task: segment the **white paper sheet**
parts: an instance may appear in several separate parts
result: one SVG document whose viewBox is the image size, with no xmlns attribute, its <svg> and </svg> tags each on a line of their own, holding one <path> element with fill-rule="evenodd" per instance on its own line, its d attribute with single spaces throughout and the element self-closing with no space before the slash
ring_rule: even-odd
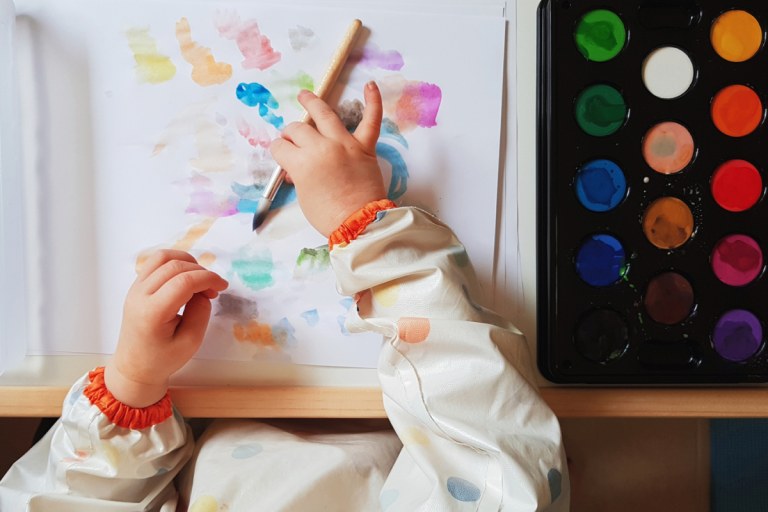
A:
<svg viewBox="0 0 768 512">
<path fill-rule="evenodd" d="M 336 294 L 321 237 L 308 226 L 294 200 L 274 211 L 263 231 L 252 235 L 250 225 L 254 205 L 247 202 L 274 165 L 264 146 L 278 134 L 277 116 L 287 123 L 302 116 L 294 98 L 300 87 L 318 82 L 351 17 L 359 17 L 369 30 L 336 89 L 336 105 L 361 97 L 363 83 L 375 78 L 384 93 L 389 130 L 380 139 L 380 161 L 388 184 L 394 163 L 400 177 L 407 168 L 407 189 L 397 203 L 426 207 L 452 226 L 464 242 L 490 297 L 496 224 L 501 93 L 504 50 L 504 19 L 493 16 L 464 16 L 376 11 L 362 8 L 297 8 L 246 3 L 98 2 L 73 7 L 71 15 L 80 17 L 89 39 L 88 71 L 90 88 L 94 157 L 94 183 L 101 343 L 73 340 L 51 351 L 110 352 L 114 349 L 123 298 L 134 276 L 133 267 L 142 250 L 162 245 L 184 248 L 230 280 L 231 288 L 217 304 L 200 357 L 229 359 L 280 358 L 298 363 L 343 366 L 374 366 L 379 337 L 347 334 L 341 323 L 352 301 Z M 236 97 L 238 84 L 246 88 L 267 87 L 277 103 L 263 108 L 249 107 Z M 195 59 L 205 62 L 209 55 L 221 66 L 191 75 Z M 423 103 L 409 118 L 402 108 L 410 90 L 412 102 Z M 260 37 L 262 45 L 248 46 Z"/>
</svg>

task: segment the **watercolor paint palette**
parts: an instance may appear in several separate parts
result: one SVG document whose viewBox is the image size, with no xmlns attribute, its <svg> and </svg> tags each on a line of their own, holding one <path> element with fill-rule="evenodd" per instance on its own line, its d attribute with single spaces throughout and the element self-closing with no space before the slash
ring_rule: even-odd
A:
<svg viewBox="0 0 768 512">
<path fill-rule="evenodd" d="M 548 0 L 539 6 L 538 163 L 538 358 L 542 374 L 555 382 L 620 384 L 707 383 L 763 382 L 768 380 L 768 278 L 765 274 L 768 210 L 765 188 L 768 177 L 768 128 L 765 115 L 768 98 L 766 31 L 768 27 L 768 3 L 709 0 L 618 1 Z"/>
</svg>

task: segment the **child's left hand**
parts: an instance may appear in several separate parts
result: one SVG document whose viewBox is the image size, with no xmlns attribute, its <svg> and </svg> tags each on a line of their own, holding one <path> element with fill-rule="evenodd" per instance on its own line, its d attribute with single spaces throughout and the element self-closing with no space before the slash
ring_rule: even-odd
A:
<svg viewBox="0 0 768 512">
<path fill-rule="evenodd" d="M 174 250 L 162 250 L 150 256 L 138 270 L 138 275 L 126 297 L 119 340 L 115 355 L 105 369 L 106 388 L 121 402 L 136 409 L 156 403 L 166 394 L 169 377 L 184 365 L 195 354 L 202 342 L 211 314 L 211 300 L 228 287 L 228 282 L 215 273 L 204 268 L 188 253 Z M 183 315 L 178 313 L 184 307 Z"/>
</svg>

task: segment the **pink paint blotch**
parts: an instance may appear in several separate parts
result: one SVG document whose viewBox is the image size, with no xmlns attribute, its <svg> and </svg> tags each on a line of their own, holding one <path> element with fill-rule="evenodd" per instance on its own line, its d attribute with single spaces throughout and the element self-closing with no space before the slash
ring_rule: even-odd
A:
<svg viewBox="0 0 768 512">
<path fill-rule="evenodd" d="M 216 218 L 232 216 L 238 213 L 237 206 L 238 200 L 235 196 L 225 197 L 220 197 L 209 190 L 195 190 L 190 195 L 189 200 L 189 204 L 185 211 L 187 213 L 198 214 Z"/>
<path fill-rule="evenodd" d="M 262 34 L 255 20 L 240 21 L 238 14 L 231 14 L 227 17 L 220 17 L 216 22 L 217 29 L 222 36 L 236 41 L 238 47 L 244 58 L 242 65 L 244 69 L 256 69 L 263 70 L 268 68 L 281 60 L 281 53 L 274 50 L 268 37 Z"/>
<path fill-rule="evenodd" d="M 243 119 L 241 117 L 237 122 L 238 133 L 253 147 L 260 147 L 266 149 L 268 149 L 273 138 L 269 134 L 263 127 L 255 127 L 251 125 Z"/>
</svg>

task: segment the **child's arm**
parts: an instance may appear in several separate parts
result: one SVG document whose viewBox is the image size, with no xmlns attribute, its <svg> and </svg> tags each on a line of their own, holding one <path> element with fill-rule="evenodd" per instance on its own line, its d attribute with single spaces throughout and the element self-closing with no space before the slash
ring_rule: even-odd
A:
<svg viewBox="0 0 768 512">
<path fill-rule="evenodd" d="M 177 251 L 161 251 L 152 256 L 142 265 L 125 301 L 123 320 L 117 351 L 106 369 L 96 369 L 76 382 L 64 402 L 62 416 L 45 437 L 17 462 L 0 482 L 0 510 L 27 511 L 112 511 L 175 510 L 176 500 L 173 478 L 192 455 L 193 439 L 181 416 L 175 413 L 167 393 L 168 377 L 192 356 L 202 341 L 210 313 L 210 300 L 226 287 L 226 281 L 200 266 L 190 255 Z M 183 315 L 177 314 L 184 305 Z"/>
<path fill-rule="evenodd" d="M 404 446 L 380 497 L 387 511 L 448 510 L 567 510 L 569 505 L 569 481 L 558 420 L 536 391 L 525 338 L 512 325 L 477 304 L 477 282 L 464 248 L 449 228 L 430 215 L 416 208 L 394 208 L 385 198 L 381 174 L 373 159 L 382 111 L 379 92 L 374 85 L 366 87 L 366 108 L 360 127 L 349 135 L 324 102 L 306 92 L 299 99 L 316 122 L 317 128 L 290 126 L 286 131 L 291 140 L 274 142 L 273 154 L 295 182 L 302 210 L 322 234 L 330 235 L 331 259 L 342 293 L 356 298 L 357 309 L 348 321 L 349 329 L 381 332 L 385 338 L 378 364 L 386 411 Z"/>
</svg>

